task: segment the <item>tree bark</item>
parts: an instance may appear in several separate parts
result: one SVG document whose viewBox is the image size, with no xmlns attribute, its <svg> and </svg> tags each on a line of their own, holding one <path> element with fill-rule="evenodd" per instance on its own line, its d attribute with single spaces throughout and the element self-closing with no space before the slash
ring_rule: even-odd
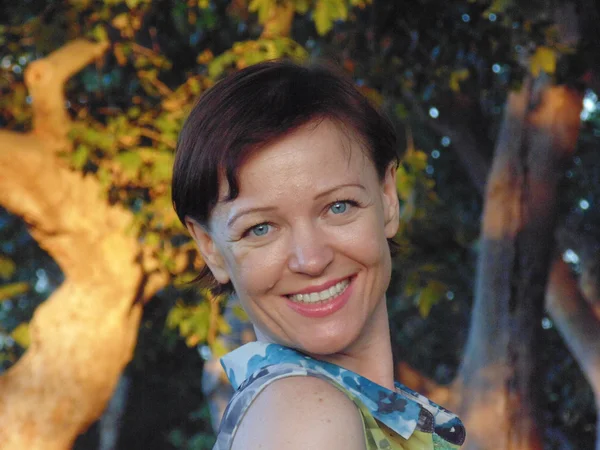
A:
<svg viewBox="0 0 600 450">
<path fill-rule="evenodd" d="M 127 399 L 129 392 L 130 380 L 127 376 L 122 376 L 106 409 L 99 421 L 99 443 L 98 450 L 116 450 L 120 433 L 122 416 L 126 408 Z"/>
<path fill-rule="evenodd" d="M 546 296 L 546 307 L 565 343 L 573 356 L 577 361 L 591 387 L 595 397 L 598 421 L 600 426 L 600 321 L 593 312 L 591 306 L 582 298 L 575 279 L 566 263 L 561 258 L 556 258 L 551 269 Z M 597 435 L 595 449 L 600 450 L 600 435 Z"/>
<path fill-rule="evenodd" d="M 545 283 L 548 271 L 549 250 L 552 246 L 556 207 L 556 186 L 559 175 L 560 162 L 574 150 L 578 133 L 581 96 L 562 87 L 542 85 L 534 88 L 528 81 L 519 93 L 509 94 L 504 121 L 498 140 L 491 173 L 488 179 L 472 321 L 463 362 L 456 381 L 457 409 L 465 422 L 470 434 L 465 449 L 542 449 L 537 422 L 538 413 L 535 377 L 537 373 L 536 354 L 539 330 L 543 313 Z"/>
<path fill-rule="evenodd" d="M 71 146 L 68 137 L 71 122 L 64 109 L 64 84 L 69 77 L 104 53 L 108 46 L 80 40 L 68 44 L 45 58 L 32 63 L 26 72 L 25 80 L 33 98 L 34 128 L 29 134 L 0 131 L 0 203 L 9 211 L 24 218 L 34 238 L 56 261 L 65 275 L 65 281 L 35 312 L 29 327 L 31 344 L 21 359 L 0 377 L 0 441 L 3 449 L 54 450 L 71 448 L 75 438 L 100 416 L 110 398 L 124 367 L 132 357 L 144 300 L 160 287 L 156 285 L 150 291 L 139 260 L 140 250 L 136 237 L 124 232 L 133 217 L 130 212 L 116 205 L 111 206 L 103 199 L 101 189 L 95 178 L 71 171 L 58 156 L 58 150 L 69 151 Z"/>
</svg>

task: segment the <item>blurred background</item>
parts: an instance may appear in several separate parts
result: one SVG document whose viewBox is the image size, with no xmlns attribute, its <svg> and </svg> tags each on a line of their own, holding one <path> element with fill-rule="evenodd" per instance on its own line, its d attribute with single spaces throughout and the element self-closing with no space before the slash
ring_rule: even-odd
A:
<svg viewBox="0 0 600 450">
<path fill-rule="evenodd" d="M 459 413 L 467 428 L 469 449 L 600 449 L 597 433 L 600 381 L 600 8 L 595 0 L 410 0 L 2 0 L 0 8 L 0 440 L 2 449 L 210 449 L 214 443 L 214 425 L 229 393 L 216 359 L 251 337 L 244 314 L 233 299 L 212 297 L 207 290 L 187 284 L 203 265 L 170 204 L 170 175 L 178 132 L 195 99 L 226 74 L 264 60 L 283 57 L 305 62 L 332 61 L 346 69 L 358 86 L 397 126 L 402 163 L 397 174 L 401 211 L 400 247 L 388 296 L 398 380 Z"/>
</svg>

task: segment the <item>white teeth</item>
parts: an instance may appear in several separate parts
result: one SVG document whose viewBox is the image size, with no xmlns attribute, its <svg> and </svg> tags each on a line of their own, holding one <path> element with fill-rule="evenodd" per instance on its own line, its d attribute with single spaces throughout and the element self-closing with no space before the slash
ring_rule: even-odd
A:
<svg viewBox="0 0 600 450">
<path fill-rule="evenodd" d="M 327 300 L 333 297 L 337 296 L 345 290 L 349 284 L 349 279 L 346 279 L 333 286 L 320 292 L 315 292 L 308 294 L 297 294 L 289 296 L 292 301 L 306 303 L 314 303 Z"/>
</svg>

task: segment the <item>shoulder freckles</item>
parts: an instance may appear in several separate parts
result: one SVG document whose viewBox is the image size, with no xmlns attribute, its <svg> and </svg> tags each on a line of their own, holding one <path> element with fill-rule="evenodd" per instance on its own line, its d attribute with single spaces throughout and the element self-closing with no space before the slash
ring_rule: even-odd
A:
<svg viewBox="0 0 600 450">
<path fill-rule="evenodd" d="M 288 450 L 366 450 L 361 414 L 355 404 L 343 393 L 327 381 L 315 377 L 295 376 L 277 380 L 268 386 L 259 394 L 243 417 L 234 436 L 232 450 L 272 450 L 284 448 Z"/>
</svg>

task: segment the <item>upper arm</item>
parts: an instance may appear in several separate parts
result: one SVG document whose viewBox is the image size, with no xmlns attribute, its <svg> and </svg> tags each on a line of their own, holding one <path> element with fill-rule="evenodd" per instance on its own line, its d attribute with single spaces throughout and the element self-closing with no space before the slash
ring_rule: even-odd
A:
<svg viewBox="0 0 600 450">
<path fill-rule="evenodd" d="M 283 448 L 287 450 L 365 450 L 366 446 L 361 415 L 355 404 L 343 393 L 326 381 L 315 377 L 295 376 L 277 380 L 268 386 L 258 395 L 242 418 L 233 439 L 232 450 L 279 450 Z"/>
</svg>

